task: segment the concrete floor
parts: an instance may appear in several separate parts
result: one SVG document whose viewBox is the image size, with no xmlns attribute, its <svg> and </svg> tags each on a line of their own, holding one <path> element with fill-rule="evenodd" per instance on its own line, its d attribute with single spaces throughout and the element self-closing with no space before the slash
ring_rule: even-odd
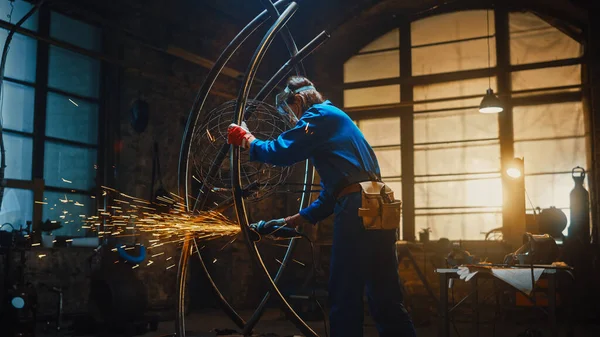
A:
<svg viewBox="0 0 600 337">
<path fill-rule="evenodd" d="M 211 337 L 220 336 L 241 337 L 239 328 L 235 326 L 227 316 L 221 310 L 205 310 L 191 313 L 186 320 L 187 337 Z M 517 323 L 512 320 L 497 323 L 495 327 L 495 333 L 492 325 L 481 324 L 479 328 L 479 337 L 554 337 L 548 328 L 548 324 L 543 320 L 536 323 Z M 255 329 L 254 337 L 301 337 L 298 329 L 285 318 L 279 309 L 268 309 Z M 600 337 L 600 318 L 595 321 L 585 325 L 576 325 L 573 337 Z M 159 323 L 157 331 L 151 332 L 137 336 L 150 337 L 172 337 L 174 332 L 174 321 L 166 321 Z M 417 337 L 438 337 L 436 325 L 437 317 L 433 316 L 427 325 L 416 325 Z M 450 337 L 469 337 L 474 336 L 471 323 L 466 320 L 456 324 L 456 331 L 452 326 Z M 364 337 L 378 337 L 374 323 L 366 316 L 364 327 Z M 74 335 L 66 331 L 59 333 L 38 331 L 36 337 L 65 337 Z M 312 321 L 308 324 L 322 337 L 326 336 L 323 321 Z M 103 333 L 92 336 L 105 337 L 129 337 L 134 335 L 130 334 Z M 566 328 L 560 324 L 557 337 L 567 337 Z M 543 332 L 540 334 L 522 334 L 526 329 L 536 329 Z M 241 317 L 248 318 L 253 312 L 240 312 Z M 0 336 L 3 336 L 1 327 Z M 461 319 L 459 314 L 456 319 Z"/>
<path fill-rule="evenodd" d="M 211 337 L 218 336 L 218 332 L 225 332 L 222 336 L 240 336 L 240 330 L 221 311 L 215 310 L 191 313 L 186 321 L 187 337 Z M 529 337 L 551 337 L 552 335 L 546 328 L 545 321 L 537 324 L 516 324 L 503 322 L 496 325 L 496 334 L 493 334 L 492 326 L 480 325 L 480 337 L 518 337 L 522 336 Z M 294 326 L 284 318 L 280 310 L 268 310 L 256 328 L 254 337 L 298 337 L 302 336 Z M 575 328 L 575 337 L 600 337 L 600 325 L 580 325 Z M 436 318 L 432 317 L 433 324 L 426 326 L 417 326 L 417 337 L 437 337 Z M 173 333 L 174 323 L 170 322 L 161 322 L 158 331 L 145 334 L 144 337 L 156 337 L 168 335 Z M 470 323 L 457 323 L 458 335 L 455 331 L 451 331 L 451 337 L 464 337 L 473 336 Z M 379 337 L 371 320 L 367 317 L 365 321 L 364 337 Z M 312 328 L 321 336 L 325 337 L 323 321 L 308 322 Z M 525 330 L 533 328 L 543 331 L 541 335 L 521 335 Z M 560 328 L 558 336 L 567 336 L 565 328 Z M 247 318 L 252 312 L 239 313 Z M 232 330 L 225 333 L 227 329 Z"/>
<path fill-rule="evenodd" d="M 209 310 L 211 311 L 196 312 L 189 315 L 186 320 L 186 331 L 188 331 L 188 337 L 209 337 L 218 336 L 217 331 L 226 332 L 223 330 L 234 330 L 223 336 L 240 336 L 241 329 L 235 326 L 228 317 L 218 310 Z M 274 337 L 298 337 L 302 336 L 294 325 L 287 321 L 280 310 L 272 309 L 267 310 L 255 329 L 255 336 Z M 154 337 L 163 336 L 174 332 L 174 322 L 160 322 L 158 331 L 145 334 L 144 337 Z M 366 317 L 365 322 L 364 337 L 378 337 L 374 324 Z M 322 321 L 310 321 L 309 324 L 313 330 L 321 336 L 325 337 L 325 329 Z M 435 330 L 430 327 L 418 328 L 418 336 L 435 336 Z M 239 314 L 246 319 L 251 316 L 252 312 L 243 312 Z"/>
</svg>

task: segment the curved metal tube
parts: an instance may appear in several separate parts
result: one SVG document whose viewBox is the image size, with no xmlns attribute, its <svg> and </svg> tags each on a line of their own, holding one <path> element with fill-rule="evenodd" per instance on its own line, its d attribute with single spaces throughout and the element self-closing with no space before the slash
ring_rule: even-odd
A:
<svg viewBox="0 0 600 337">
<path fill-rule="evenodd" d="M 255 243 L 252 238 L 243 197 L 241 177 L 241 167 L 239 159 L 240 155 L 240 148 L 238 147 L 231 151 L 230 162 L 232 174 L 231 180 L 235 207 L 239 223 L 247 242 L 250 254 L 257 265 L 261 270 L 269 286 L 270 290 L 281 302 L 283 309 L 292 321 L 305 336 L 315 337 L 319 337 L 298 315 L 291 307 L 279 290 L 263 262 Z M 277 19 L 266 34 L 254 53 L 244 78 L 242 86 L 237 99 L 234 123 L 241 124 L 251 86 L 259 66 L 268 48 L 273 41 L 275 34 L 282 29 L 297 9 L 298 5 L 293 1 L 286 9 Z"/>
<path fill-rule="evenodd" d="M 178 176 L 179 195 L 185 198 L 185 204 L 188 211 L 192 211 L 190 208 L 189 188 L 190 182 L 189 168 L 187 164 L 191 147 L 191 140 L 203 107 L 216 79 L 225 65 L 237 50 L 245 41 L 255 31 L 269 18 L 269 13 L 265 10 L 249 23 L 237 34 L 223 51 L 218 58 L 205 79 L 196 97 L 190 112 L 184 132 L 184 138 L 182 142 L 179 161 Z M 276 6 L 281 6 L 289 2 L 289 0 L 281 0 L 274 4 Z M 218 163 L 212 173 L 214 175 L 221 163 Z M 204 185 L 200 190 L 204 190 Z M 194 203 L 195 207 L 199 205 Z"/>
<path fill-rule="evenodd" d="M 286 46 L 291 57 L 292 57 L 298 53 L 298 48 L 288 27 L 284 26 L 280 31 L 280 35 Z M 271 0 L 259 0 L 270 14 L 272 18 L 277 18 L 280 14 L 276 7 L 273 4 Z M 298 62 L 294 67 L 296 72 L 298 76 L 304 76 L 306 72 L 302 63 Z"/>
<path fill-rule="evenodd" d="M 243 335 L 247 335 L 251 333 L 253 329 L 260 319 L 271 295 L 268 290 L 243 329 Z M 297 239 L 293 238 L 290 241 L 273 281 L 277 285 L 291 257 L 296 245 Z M 297 46 L 288 28 L 284 25 L 280 31 L 280 35 L 285 43 L 291 58 L 294 58 L 298 53 Z M 270 0 L 259 0 L 270 14 L 272 18 L 278 18 L 280 13 Z M 305 192 L 301 195 L 300 209 L 303 209 L 303 202 L 308 193 L 306 188 L 308 169 L 310 165 L 309 160 L 306 160 L 304 187 Z M 269 89 L 266 84 L 257 95 L 256 99 L 260 101 L 264 100 L 268 96 L 267 90 L 262 89 Z M 305 71 L 301 61 L 297 61 L 294 65 L 297 75 L 304 75 Z M 275 85 L 280 81 L 276 81 Z"/>
<path fill-rule="evenodd" d="M 218 299 L 221 307 L 228 315 L 238 327 L 243 328 L 247 323 L 242 319 L 219 291 L 213 291 L 218 288 L 212 278 L 208 276 L 208 280 L 210 284 L 214 294 Z M 202 257 L 199 250 L 196 241 L 194 237 L 194 248 L 198 255 L 202 269 L 206 275 L 210 275 L 210 274 Z"/>
<path fill-rule="evenodd" d="M 294 54 L 291 55 L 291 59 L 282 66 L 269 80 L 260 90 L 255 99 L 261 101 L 265 99 L 282 79 L 290 72 L 292 67 L 319 47 L 329 36 L 326 32 L 323 32 L 305 46 L 302 50 L 298 52 L 290 34 L 290 36 L 293 46 L 291 50 L 295 50 Z M 243 331 L 243 335 L 249 334 L 258 322 L 263 314 L 270 297 L 270 292 L 267 292 L 245 326 Z M 304 189 L 299 206 L 299 211 L 309 205 L 308 204 L 310 193 L 310 187 L 307 185 L 313 182 L 313 172 L 309 160 L 306 160 L 305 164 Z M 293 251 L 295 248 L 297 238 L 292 238 L 281 262 L 278 270 L 273 280 L 277 285 L 288 263 L 291 259 Z M 299 67 L 295 67 L 298 73 Z"/>
<path fill-rule="evenodd" d="M 181 337 L 185 337 L 185 322 L 184 318 L 185 312 L 185 293 L 189 256 L 191 255 L 190 251 L 192 234 L 187 234 L 184 240 L 178 266 L 178 275 L 177 279 L 178 289 L 177 310 L 176 315 L 176 322 L 175 326 L 176 336 Z"/>
<path fill-rule="evenodd" d="M 190 200 L 188 191 L 190 177 L 188 172 L 189 168 L 187 163 L 191 149 L 191 140 L 201 112 L 212 87 L 216 79 L 225 65 L 240 46 L 245 42 L 247 38 L 259 28 L 269 17 L 268 13 L 266 9 L 240 31 L 223 51 L 211 69 L 197 95 L 190 112 L 185 130 L 180 153 L 178 174 L 179 194 L 185 198 L 185 204 L 188 211 L 190 210 Z M 185 280 L 188 266 L 189 254 L 189 245 L 186 250 L 182 250 L 178 268 L 178 295 L 179 293 L 176 323 L 176 331 L 178 336 L 185 337 L 185 325 L 184 318 L 185 310 L 184 306 L 185 290 Z M 220 302 L 221 306 L 229 317 L 241 328 L 245 327 L 245 322 L 226 300 L 216 285 L 212 277 L 206 268 L 200 253 L 198 253 L 204 272 L 212 288 L 212 290 Z M 274 6 L 280 6 L 287 4 L 290 0 L 280 0 Z M 184 249 L 186 244 L 189 240 L 184 241 Z M 219 167 L 220 163 L 214 166 Z"/>
</svg>

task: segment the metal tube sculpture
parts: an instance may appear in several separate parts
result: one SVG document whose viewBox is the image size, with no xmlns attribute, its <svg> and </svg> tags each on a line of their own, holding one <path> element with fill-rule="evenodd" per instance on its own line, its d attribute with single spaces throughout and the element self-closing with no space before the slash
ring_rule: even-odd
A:
<svg viewBox="0 0 600 337">
<path fill-rule="evenodd" d="M 281 81 L 293 70 L 301 76 L 304 72 L 301 61 L 324 43 L 329 36 L 326 32 L 322 32 L 299 51 L 289 30 L 286 25 L 299 6 L 297 2 L 284 0 L 273 3 L 269 0 L 260 0 L 266 10 L 262 12 L 244 28 L 239 33 L 224 50 L 207 76 L 192 106 L 184 134 L 179 161 L 179 192 L 185 199 L 188 211 L 193 212 L 206 209 L 210 186 L 203 180 L 196 194 L 191 187 L 193 182 L 191 158 L 194 152 L 193 139 L 195 133 L 200 131 L 204 104 L 216 79 L 231 57 L 246 40 L 252 34 L 270 18 L 273 22 L 256 49 L 245 74 L 236 100 L 231 122 L 240 123 L 249 119 L 258 110 L 257 104 L 266 99 Z M 225 200 L 224 204 L 233 202 L 241 229 L 244 234 L 250 255 L 269 286 L 269 290 L 251 317 L 247 322 L 235 311 L 222 294 L 210 274 L 203 260 L 195 240 L 192 235 L 184 242 L 178 268 L 178 300 L 176 322 L 176 336 L 185 336 L 185 302 L 187 268 L 191 254 L 198 254 L 201 267 L 205 273 L 212 289 L 224 311 L 238 327 L 242 328 L 244 335 L 250 334 L 263 313 L 267 301 L 272 294 L 280 301 L 283 309 L 293 322 L 304 335 L 318 337 L 316 333 L 303 321 L 291 307 L 279 290 L 277 284 L 292 255 L 297 238 L 291 240 L 275 276 L 271 276 L 251 235 L 245 203 L 245 198 L 253 184 L 243 187 L 239 148 L 230 149 L 229 145 L 223 144 L 214 157 L 206 174 L 207 179 L 219 174 L 229 152 L 232 198 Z M 290 58 L 262 87 L 254 99 L 249 103 L 249 94 L 260 64 L 277 34 L 281 34 L 290 54 Z M 304 173 L 303 190 L 298 209 L 305 208 L 308 204 L 313 175 L 312 167 L 307 160 L 303 165 Z M 280 15 L 279 9 L 283 9 Z"/>
</svg>

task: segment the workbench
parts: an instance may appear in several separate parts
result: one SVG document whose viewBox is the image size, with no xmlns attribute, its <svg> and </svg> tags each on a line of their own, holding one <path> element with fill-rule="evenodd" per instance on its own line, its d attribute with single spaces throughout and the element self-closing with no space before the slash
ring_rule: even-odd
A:
<svg viewBox="0 0 600 337">
<path fill-rule="evenodd" d="M 479 320 L 479 300 L 478 296 L 479 288 L 479 280 L 484 279 L 496 279 L 502 281 L 491 273 L 478 273 L 471 278 L 468 282 L 471 290 L 469 294 L 463 298 L 450 309 L 448 299 L 449 281 L 456 279 L 461 281 L 458 274 L 459 269 L 449 268 L 440 268 L 435 270 L 439 274 L 440 285 L 439 308 L 439 318 L 438 337 L 450 337 L 450 326 L 451 320 L 450 315 L 456 308 L 465 303 L 469 302 L 472 310 L 472 328 L 469 336 L 480 337 Z M 543 310 L 547 315 L 549 327 L 553 337 L 559 337 L 559 330 L 557 324 L 557 314 L 556 316 L 557 302 L 556 298 L 557 292 L 557 279 L 559 274 L 565 273 L 569 273 L 572 281 L 572 274 L 566 269 L 544 269 L 540 278 L 547 279 L 548 283 L 548 311 Z M 573 336 L 573 309 L 574 301 L 571 301 L 574 282 L 570 282 L 570 286 L 564 288 L 569 290 L 567 296 L 562 296 L 569 307 L 567 321 L 566 336 L 569 337 Z M 529 295 L 522 292 L 530 301 L 535 304 L 535 299 Z M 533 308 L 542 309 L 534 304 Z M 535 289 L 531 293 L 535 295 Z M 470 302 L 466 300 L 470 298 Z"/>
</svg>

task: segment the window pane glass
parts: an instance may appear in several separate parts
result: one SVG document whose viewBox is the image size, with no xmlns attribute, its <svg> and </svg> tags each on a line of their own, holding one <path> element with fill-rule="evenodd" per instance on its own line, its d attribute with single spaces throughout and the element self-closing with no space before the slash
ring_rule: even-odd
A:
<svg viewBox="0 0 600 337">
<path fill-rule="evenodd" d="M 489 178 L 487 179 L 459 180 L 452 181 L 422 182 L 415 184 L 415 208 L 421 208 L 444 207 L 486 207 L 493 208 L 502 206 L 502 187 L 500 178 Z"/>
<path fill-rule="evenodd" d="M 85 236 L 89 230 L 80 226 L 89 224 L 84 222 L 87 218 L 95 214 L 96 204 L 95 200 L 88 195 L 45 191 L 44 194 L 44 200 L 47 204 L 43 204 L 43 209 L 42 218 L 44 222 L 47 218 L 53 221 L 60 221 L 63 227 L 53 232 L 55 235 L 76 236 Z"/>
<path fill-rule="evenodd" d="M 515 12 L 509 14 L 510 44 L 511 64 L 523 64 L 565 59 L 578 57 L 582 55 L 583 49 L 579 43 L 552 26 L 534 14 L 528 13 Z"/>
<path fill-rule="evenodd" d="M 475 10 L 473 11 L 463 11 L 433 16 L 420 20 L 411 23 L 411 42 L 413 46 L 464 39 L 486 36 L 487 34 L 486 24 L 487 18 L 486 10 Z M 493 35 L 495 31 L 494 20 L 494 12 L 489 10 L 489 25 L 490 35 Z"/>
<path fill-rule="evenodd" d="M 481 94 L 481 97 L 466 99 L 428 103 L 415 104 L 414 110 L 417 111 L 443 109 L 461 107 L 470 107 L 479 106 L 480 103 L 490 82 L 487 78 L 474 79 L 439 83 L 414 87 L 413 92 L 415 101 L 432 100 L 442 98 L 449 98 L 465 96 L 477 95 Z M 496 83 L 496 79 L 492 77 L 491 82 L 492 89 L 497 93 Z"/>
<path fill-rule="evenodd" d="M 4 192 L 2 203 L 2 207 L 0 211 L 0 224 L 9 223 L 16 229 L 22 228 L 26 228 L 26 221 L 33 221 L 33 191 L 20 189 L 6 188 Z M 6 227 L 3 227 L 3 230 L 10 230 Z"/>
<path fill-rule="evenodd" d="M 582 102 L 567 102 L 562 103 L 534 106 L 518 106 L 513 108 L 513 127 L 514 139 L 517 141 L 556 138 L 574 136 L 585 136 L 585 128 L 583 106 Z M 541 149 L 544 155 L 549 151 Z"/>
<path fill-rule="evenodd" d="M 50 92 L 49 91 L 47 102 L 47 112 L 46 135 L 52 137 L 91 144 L 97 144 L 98 105 L 77 99 Z"/>
<path fill-rule="evenodd" d="M 88 49 L 98 51 L 101 49 L 101 28 L 71 18 L 55 12 L 51 12 L 50 36 L 59 40 L 65 41 L 78 46 Z"/>
<path fill-rule="evenodd" d="M 32 174 L 32 145 L 33 143 L 32 138 L 12 134 L 4 132 L 3 137 L 5 145 L 7 159 L 6 160 L 6 169 L 5 174 L 7 179 L 31 180 Z"/>
<path fill-rule="evenodd" d="M 35 82 L 36 72 L 36 64 L 37 42 L 35 39 L 16 33 L 13 36 L 7 58 L 5 72 L 6 77 L 34 83 Z M 9 31 L 4 29 L 0 29 L 0 45 L 3 46 Z"/>
<path fill-rule="evenodd" d="M 429 228 L 433 231 L 430 234 L 430 239 L 435 240 L 442 238 L 447 238 L 451 240 L 482 240 L 486 237 L 484 233 L 492 229 L 497 228 L 502 226 L 502 215 L 500 211 L 495 213 L 456 214 L 428 215 L 416 215 L 415 220 L 415 230 L 418 231 L 425 228 Z"/>
<path fill-rule="evenodd" d="M 344 65 L 344 83 L 373 80 L 378 79 L 398 77 L 400 76 L 399 64 L 399 50 L 393 50 L 395 51 L 390 51 L 352 56 Z"/>
<path fill-rule="evenodd" d="M 2 110 L 3 124 L 4 128 L 24 132 L 33 132 L 34 91 L 33 87 L 18 84 L 5 80 L 3 83 L 2 106 Z"/>
<path fill-rule="evenodd" d="M 574 183 L 570 171 L 569 173 L 526 176 L 525 181 L 526 188 L 532 204 L 536 207 L 545 208 L 552 206 L 559 208 L 569 208 L 570 202 L 570 193 L 574 186 Z M 531 208 L 528 202 L 527 208 Z M 569 210 L 565 211 L 569 216 Z M 587 178 L 585 182 L 587 185 Z"/>
<path fill-rule="evenodd" d="M 45 146 L 44 169 L 44 178 L 47 186 L 68 188 L 84 190 L 89 190 L 95 186 L 95 178 L 96 150 L 51 142 L 46 142 Z"/>
<path fill-rule="evenodd" d="M 500 149 L 499 144 L 482 143 L 483 144 L 457 144 L 439 145 L 415 146 L 415 175 L 452 174 L 457 174 L 499 171 L 500 163 Z"/>
<path fill-rule="evenodd" d="M 469 110 L 462 110 L 431 113 L 420 113 L 414 115 L 414 140 L 416 144 L 424 143 L 456 141 L 494 138 L 498 138 L 498 117 L 494 114 L 481 114 L 474 108 Z"/>
<path fill-rule="evenodd" d="M 344 90 L 344 107 L 350 107 L 376 105 L 396 103 L 400 103 L 400 85 L 389 85 L 387 86 L 383 86 Z"/>
<path fill-rule="evenodd" d="M 364 136 L 371 146 L 390 145 L 396 145 L 401 143 L 400 132 L 400 117 L 390 117 L 388 118 L 380 118 L 360 120 L 359 127 Z"/>
<path fill-rule="evenodd" d="M 99 61 L 55 46 L 50 46 L 49 59 L 49 73 L 48 84 L 50 87 L 87 97 L 97 98 L 99 93 L 99 73 L 100 65 Z"/>
<path fill-rule="evenodd" d="M 396 177 L 401 175 L 401 154 L 399 146 L 394 148 L 378 149 L 374 149 L 374 151 L 378 161 L 380 167 L 382 178 L 391 177 Z"/>
<path fill-rule="evenodd" d="M 530 70 L 514 72 L 511 74 L 512 78 L 512 90 L 515 91 L 532 89 L 556 87 L 562 86 L 577 85 L 581 84 L 581 65 L 571 65 L 573 66 L 556 67 Z"/>
<path fill-rule="evenodd" d="M 12 5 L 10 1 L 0 1 L 0 17 L 4 20 L 9 21 L 14 24 L 18 22 L 33 6 L 32 4 L 23 0 L 17 0 L 12 3 Z M 22 28 L 25 28 L 30 30 L 37 31 L 38 23 L 38 13 L 37 11 L 22 24 Z M 12 15 L 10 21 L 7 17 L 11 12 L 12 9 Z"/>
<path fill-rule="evenodd" d="M 391 179 L 387 179 L 383 181 L 393 190 L 394 194 L 394 198 L 398 200 L 402 200 L 402 183 L 400 178 L 395 178 Z"/>
<path fill-rule="evenodd" d="M 570 172 L 576 166 L 587 167 L 586 148 L 586 141 L 584 137 L 577 138 L 555 139 L 535 141 L 523 141 L 515 142 L 515 156 L 520 157 L 524 157 L 525 167 L 525 173 L 556 172 Z"/>
<path fill-rule="evenodd" d="M 384 49 L 399 48 L 399 29 L 395 29 L 378 38 L 370 43 L 360 50 L 360 52 L 374 51 Z"/>
<path fill-rule="evenodd" d="M 424 75 L 451 72 L 463 70 L 488 68 L 488 52 L 486 39 L 475 40 L 431 46 L 415 48 L 412 49 L 412 71 L 413 75 Z M 496 64 L 495 38 L 490 38 L 490 64 L 493 68 Z"/>
</svg>

